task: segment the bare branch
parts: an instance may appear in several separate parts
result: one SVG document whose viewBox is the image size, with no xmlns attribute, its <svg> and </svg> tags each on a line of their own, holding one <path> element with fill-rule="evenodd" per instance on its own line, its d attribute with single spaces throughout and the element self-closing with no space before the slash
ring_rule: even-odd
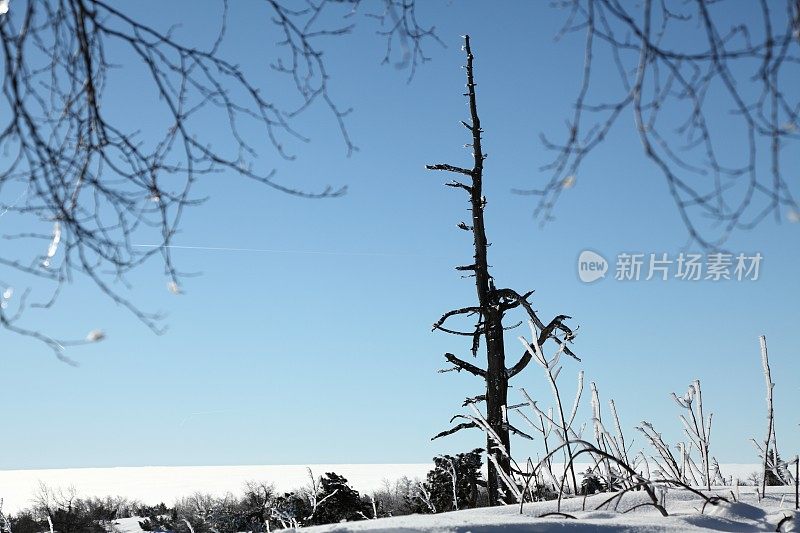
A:
<svg viewBox="0 0 800 533">
<path fill-rule="evenodd" d="M 551 173 L 545 185 L 515 192 L 537 196 L 534 212 L 543 224 L 552 219 L 558 199 L 575 184 L 588 156 L 600 146 L 625 113 L 631 113 L 644 153 L 664 179 L 679 216 L 691 240 L 706 248 L 720 248 L 735 230 L 751 229 L 771 214 L 777 222 L 785 217 L 795 221 L 800 211 L 784 166 L 788 146 L 800 140 L 800 100 L 791 83 L 800 62 L 796 0 L 788 0 L 782 9 L 772 9 L 775 4 L 765 1 L 751 4 L 760 6 L 760 17 L 741 9 L 739 20 L 711 11 L 712 2 L 705 0 L 687 3 L 676 13 L 664 2 L 648 0 L 634 6 L 612 0 L 570 0 L 561 3 L 570 8 L 569 21 L 561 32 L 584 33 L 582 74 L 564 141 L 555 142 L 542 135 L 543 146 L 554 152 L 553 160 L 543 168 Z M 593 83 L 599 75 L 605 78 L 615 70 L 621 91 L 599 102 L 589 103 L 599 92 Z M 732 110 L 721 136 L 717 117 L 720 104 Z M 601 68 L 600 61 L 608 61 L 613 69 Z M 728 154 L 730 143 L 742 147 Z M 714 106 L 710 105 L 709 94 L 714 94 Z"/>
<path fill-rule="evenodd" d="M 461 423 L 452 428 L 448 430 L 443 431 L 431 438 L 431 440 L 435 440 L 441 437 L 447 436 L 455 433 L 461 430 L 465 429 L 474 428 L 478 427 L 477 423 L 473 422 L 464 422 L 466 423 Z"/>
<path fill-rule="evenodd" d="M 463 174 L 471 177 L 473 172 L 472 170 L 467 169 L 460 167 L 447 164 L 435 164 L 433 165 L 426 165 L 426 169 L 431 170 L 447 171 L 450 172 Z"/>
<path fill-rule="evenodd" d="M 0 18 L 0 60 L 4 72 L 0 97 L 0 142 L 4 155 L 0 167 L 0 216 L 13 217 L 36 247 L 43 236 L 48 242 L 32 257 L 14 257 L 10 246 L 2 249 L 0 287 L 15 287 L 20 294 L 32 276 L 52 282 L 50 305 L 76 274 L 86 277 L 113 301 L 126 308 L 156 333 L 164 331 L 161 315 L 141 311 L 125 292 L 127 274 L 149 261 L 160 261 L 169 290 L 178 295 L 183 274 L 173 262 L 171 247 L 186 209 L 201 204 L 204 199 L 195 197 L 193 186 L 201 178 L 222 173 L 256 181 L 276 191 L 306 198 L 330 198 L 343 195 L 345 186 L 307 190 L 279 182 L 271 162 L 262 163 L 265 151 L 277 158 L 293 159 L 290 143 L 306 143 L 310 139 L 294 127 L 300 115 L 313 107 L 322 110 L 338 127 L 347 155 L 356 150 L 346 123 L 350 110 L 334 101 L 322 43 L 327 38 L 347 35 L 355 25 L 350 18 L 361 2 L 326 0 L 305 3 L 299 8 L 284 0 L 269 0 L 263 4 L 279 38 L 272 68 L 293 83 L 300 105 L 281 106 L 276 94 L 267 94 L 252 75 L 224 56 L 222 45 L 228 29 L 228 1 L 220 2 L 220 26 L 208 48 L 199 48 L 153 22 L 131 14 L 124 5 L 100 0 L 46 0 L 24 3 Z M 373 14 L 387 43 L 386 61 L 400 54 L 396 64 L 413 72 L 426 59 L 422 44 L 438 40 L 433 29 L 421 26 L 416 17 L 415 0 L 384 0 L 385 14 Z M 160 120 L 142 129 L 113 110 L 107 89 L 120 76 L 137 80 L 137 92 L 160 111 Z M 41 340 L 52 348 L 49 337 L 6 315 L 0 327 Z M 222 147 L 212 144 L 211 131 L 230 140 Z M 157 243 L 149 249 L 135 246 L 136 240 Z M 29 254 L 29 248 L 20 244 L 19 253 Z"/>
<path fill-rule="evenodd" d="M 458 358 L 452 353 L 446 353 L 445 356 L 446 360 L 454 365 L 459 369 L 463 369 L 472 374 L 479 377 L 486 377 L 486 371 Z"/>
</svg>

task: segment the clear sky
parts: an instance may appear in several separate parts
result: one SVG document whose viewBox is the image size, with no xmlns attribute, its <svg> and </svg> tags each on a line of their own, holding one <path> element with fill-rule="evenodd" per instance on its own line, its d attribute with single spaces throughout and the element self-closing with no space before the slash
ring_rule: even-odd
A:
<svg viewBox="0 0 800 533">
<path fill-rule="evenodd" d="M 579 281 L 575 265 L 580 251 L 593 249 L 612 261 L 618 252 L 679 253 L 688 239 L 660 174 L 643 156 L 628 112 L 605 143 L 586 163 L 575 184 L 561 199 L 554 221 L 541 228 L 532 215 L 532 199 L 511 194 L 510 189 L 544 183 L 547 175 L 538 169 L 551 158 L 538 141 L 539 132 L 562 135 L 580 79 L 582 37 L 552 40 L 566 14 L 544 2 L 424 2 L 420 2 L 419 19 L 434 24 L 446 47 L 428 44 L 429 61 L 408 84 L 407 73 L 381 64 L 383 45 L 371 21 L 359 15 L 359 31 L 326 47 L 334 98 L 355 108 L 348 124 L 359 151 L 348 159 L 335 125 L 322 110 L 313 110 L 298 122 L 312 143 L 290 145 L 298 160 L 282 162 L 265 142 L 259 145 L 261 160 L 287 182 L 309 188 L 328 183 L 349 185 L 346 197 L 318 202 L 289 197 L 233 176 L 219 175 L 198 184 L 197 193 L 211 200 L 186 214 L 176 245 L 311 252 L 175 250 L 181 269 L 203 273 L 186 281 L 184 295 L 169 294 L 158 264 L 132 275 L 130 296 L 145 309 L 168 311 L 169 333 L 158 337 L 82 279 L 67 288 L 54 311 L 31 313 L 29 323 L 69 338 L 102 327 L 109 339 L 68 352 L 82 364 L 76 369 L 57 362 L 46 347 L 0 330 L 0 469 L 92 466 L 419 462 L 484 444 L 479 432 L 467 433 L 432 443 L 429 437 L 446 428 L 465 396 L 481 393 L 480 383 L 471 375 L 438 374 L 446 351 L 468 357 L 465 341 L 430 329 L 444 311 L 474 302 L 474 286 L 452 269 L 472 256 L 469 236 L 454 226 L 468 215 L 463 193 L 441 186 L 450 176 L 424 171 L 426 163 L 470 164 L 466 133 L 457 121 L 466 118 L 460 34 L 469 33 L 473 39 L 480 111 L 485 132 L 487 215 L 491 262 L 499 285 L 537 292 L 534 301 L 543 318 L 568 313 L 581 328 L 574 348 L 584 362 L 565 361 L 561 382 L 571 392 L 579 368 L 597 384 L 603 400 L 615 399 L 628 437 L 643 445 L 633 426 L 649 420 L 673 442 L 681 438 L 678 411 L 668 393 L 682 393 L 693 378 L 702 379 L 705 408 L 714 412 L 712 452 L 722 462 L 757 462 L 750 438 L 762 439 L 767 423 L 757 336 L 767 334 L 776 385 L 777 439 L 788 456 L 798 451 L 798 340 L 798 225 L 767 220 L 755 230 L 736 234 L 727 246 L 733 251 L 764 255 L 758 282 L 618 282 L 612 276 L 591 285 Z M 274 42 L 278 40 L 259 2 L 233 2 L 229 35 L 221 53 L 251 71 L 261 71 L 275 57 Z M 208 4 L 144 2 L 129 6 L 162 27 L 183 19 L 179 33 L 203 43 L 212 39 L 219 12 Z M 132 105 L 139 87 L 133 70 L 129 77 L 110 86 L 108 98 L 131 123 L 148 120 L 153 111 L 146 105 Z M 513 381 L 547 404 L 550 392 L 538 368 L 532 367 Z M 510 353 L 517 355 L 520 330 L 509 332 Z M 19 231 L 10 218 L 0 220 L 2 233 Z M 275 84 L 276 97 L 293 98 L 288 88 Z M 515 443 L 515 453 L 525 454 L 527 444 Z M 732 135 L 729 150 L 741 149 Z"/>
</svg>

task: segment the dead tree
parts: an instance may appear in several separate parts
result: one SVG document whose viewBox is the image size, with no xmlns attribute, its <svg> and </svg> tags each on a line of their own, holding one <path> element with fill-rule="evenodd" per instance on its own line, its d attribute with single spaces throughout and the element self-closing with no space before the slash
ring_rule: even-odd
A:
<svg viewBox="0 0 800 533">
<path fill-rule="evenodd" d="M 492 506 L 498 504 L 506 491 L 499 479 L 498 469 L 510 476 L 510 432 L 524 436 L 526 435 L 510 425 L 506 414 L 508 381 L 523 370 L 533 358 L 526 349 L 514 366 L 506 366 L 503 317 L 512 309 L 522 308 L 538 330 L 540 346 L 550 338 L 560 345 L 571 341 L 575 333 L 563 323 L 569 316 L 559 315 L 546 325 L 538 318 L 529 301 L 533 291 L 520 294 L 509 288 L 496 288 L 487 257 L 488 242 L 484 222 L 484 210 L 487 203 L 482 191 L 485 154 L 482 148 L 482 131 L 477 108 L 473 63 L 474 57 L 471 50 L 469 36 L 465 36 L 464 49 L 466 53 L 467 93 L 471 122 L 461 122 L 472 135 L 473 167 L 469 169 L 447 164 L 427 165 L 427 169 L 450 172 L 466 177 L 466 182 L 455 180 L 445 185 L 466 191 L 469 196 L 470 209 L 472 217 L 471 224 L 461 222 L 457 227 L 472 233 L 474 249 L 473 261 L 470 265 L 459 266 L 455 269 L 474 279 L 479 304 L 446 312 L 434 325 L 432 329 L 472 338 L 472 356 L 477 357 L 482 337 L 484 339 L 486 355 L 486 368 L 480 368 L 450 353 L 445 354 L 446 360 L 454 366 L 448 370 L 465 371 L 482 379 L 485 383 L 485 393 L 466 400 L 464 405 L 485 402 L 487 424 L 499 438 L 499 442 L 487 435 L 489 501 Z M 461 331 L 444 326 L 448 320 L 456 316 L 478 317 L 473 331 Z M 478 424 L 470 420 L 436 435 L 434 439 L 468 428 L 477 428 Z M 563 352 L 578 359 L 565 344 Z"/>
</svg>

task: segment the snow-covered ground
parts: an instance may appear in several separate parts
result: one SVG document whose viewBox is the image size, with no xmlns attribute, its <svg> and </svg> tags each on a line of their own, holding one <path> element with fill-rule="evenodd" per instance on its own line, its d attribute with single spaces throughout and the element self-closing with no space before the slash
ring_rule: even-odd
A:
<svg viewBox="0 0 800 533">
<path fill-rule="evenodd" d="M 30 470 L 0 470 L 0 498 L 4 499 L 3 508 L 5 512 L 15 513 L 29 505 L 41 482 L 54 489 L 73 487 L 79 497 L 122 496 L 152 505 L 162 502 L 170 506 L 179 498 L 200 492 L 221 496 L 229 492 L 239 495 L 247 481 L 266 481 L 274 484 L 277 490 L 286 491 L 304 486 L 309 482 L 307 468 L 311 468 L 316 477 L 327 472 L 335 472 L 347 478 L 351 485 L 361 492 L 368 493 L 383 486 L 384 480 L 393 481 L 403 476 L 424 478 L 432 464 L 328 464 L 321 465 L 202 466 L 198 467 L 131 467 Z"/>
<path fill-rule="evenodd" d="M 726 487 L 719 490 L 719 495 L 726 495 L 731 501 L 703 507 L 704 500 L 684 490 L 670 490 L 666 497 L 666 507 L 670 516 L 664 517 L 651 506 L 635 507 L 651 500 L 641 491 L 624 495 L 616 509 L 592 510 L 609 498 L 608 494 L 595 495 L 585 499 L 579 498 L 564 501 L 560 510 L 572 517 L 559 516 L 540 517 L 557 510 L 557 503 L 552 501 L 525 504 L 522 515 L 518 506 L 475 509 L 432 515 L 415 515 L 315 527 L 305 530 L 312 533 L 348 531 L 421 532 L 465 532 L 479 533 L 501 531 L 537 532 L 556 531 L 583 532 L 664 532 L 713 531 L 740 532 L 775 531 L 779 523 L 788 516 L 779 531 L 800 531 L 800 513 L 794 511 L 794 490 L 777 486 L 767 493 L 767 498 L 759 502 L 754 492 L 740 492 L 740 499 L 736 503 Z"/>
<path fill-rule="evenodd" d="M 723 531 L 775 531 L 778 523 L 786 515 L 793 516 L 780 531 L 800 531 L 800 515 L 791 510 L 794 505 L 793 488 L 771 487 L 766 499 L 759 502 L 754 487 L 741 486 L 737 489 L 722 486 L 714 491 L 732 502 L 703 508 L 703 500 L 686 491 L 670 490 L 666 496 L 666 508 L 671 516 L 663 518 L 654 508 L 645 506 L 628 513 L 623 512 L 649 500 L 643 491 L 626 494 L 616 509 L 593 510 L 609 495 L 600 495 L 563 501 L 561 511 L 578 518 L 554 517 L 540 518 L 543 514 L 556 511 L 556 502 L 527 503 L 521 515 L 517 506 L 468 510 L 436 515 L 417 515 L 309 528 L 312 531 L 423 531 L 427 532 L 542 531 L 620 531 L 643 532 L 712 530 Z M 279 490 L 290 490 L 308 483 L 307 467 L 302 465 L 275 466 L 150 467 L 98 468 L 0 471 L 0 498 L 4 499 L 4 511 L 14 513 L 27 506 L 41 482 L 53 488 L 74 487 L 79 497 L 122 495 L 149 504 L 165 503 L 170 506 L 179 498 L 197 492 L 216 494 L 240 493 L 246 481 L 270 481 Z M 344 475 L 357 490 L 365 494 L 403 476 L 424 479 L 430 464 L 308 465 L 316 476 L 331 471 Z M 755 464 L 723 464 L 720 469 L 726 477 L 745 479 L 760 468 Z M 117 520 L 115 530 L 121 533 L 139 533 L 138 518 Z"/>
<path fill-rule="evenodd" d="M 766 498 L 761 500 L 751 491 L 741 491 L 735 502 L 729 487 L 716 489 L 718 495 L 726 495 L 730 501 L 703 505 L 702 499 L 684 490 L 671 490 L 667 494 L 664 502 L 670 516 L 664 517 L 652 507 L 646 506 L 636 509 L 637 505 L 650 501 L 643 492 L 628 493 L 615 507 L 593 510 L 609 498 L 609 494 L 566 500 L 562 503 L 561 512 L 571 516 L 541 516 L 558 510 L 556 502 L 541 502 L 525 505 L 521 514 L 518 506 L 476 509 L 431 515 L 415 515 L 314 527 L 304 530 L 311 533 L 359 531 L 455 533 L 468 532 L 479 533 L 499 531 L 539 532 L 554 531 L 585 532 L 628 532 L 635 533 L 707 531 L 744 532 L 775 531 L 780 523 L 782 532 L 800 531 L 800 513 L 793 510 L 794 494 L 791 488 L 776 487 L 770 488 Z M 118 533 L 141 533 L 138 517 L 114 521 L 114 531 Z"/>
</svg>

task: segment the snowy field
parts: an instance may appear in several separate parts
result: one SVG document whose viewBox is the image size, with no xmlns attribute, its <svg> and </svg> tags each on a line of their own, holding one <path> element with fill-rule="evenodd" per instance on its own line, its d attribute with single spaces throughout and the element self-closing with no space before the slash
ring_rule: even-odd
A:
<svg viewBox="0 0 800 533">
<path fill-rule="evenodd" d="M 176 467 L 129 467 L 31 470 L 0 470 L 0 497 L 4 500 L 3 511 L 14 513 L 30 505 L 31 499 L 41 482 L 54 489 L 73 487 L 79 497 L 122 496 L 151 505 L 162 503 L 171 505 L 179 498 L 200 492 L 221 496 L 229 492 L 239 494 L 247 481 L 264 481 L 272 483 L 279 490 L 286 491 L 307 485 L 309 481 L 307 468 L 311 468 L 315 476 L 323 475 L 327 472 L 335 472 L 347 478 L 351 485 L 362 493 L 368 493 L 383 486 L 384 480 L 393 481 L 403 476 L 424 478 L 432 464 L 349 464 L 299 465 L 224 466 Z"/>
<path fill-rule="evenodd" d="M 707 531 L 742 532 L 775 531 L 780 523 L 780 532 L 800 531 L 800 513 L 793 510 L 794 498 L 793 489 L 786 487 L 775 487 L 768 489 L 767 498 L 760 500 L 750 488 L 740 487 L 736 502 L 730 487 L 722 487 L 712 492 L 726 497 L 731 501 L 703 505 L 703 500 L 687 491 L 671 489 L 665 496 L 665 506 L 670 516 L 664 517 L 652 507 L 634 507 L 650 501 L 643 492 L 628 493 L 615 508 L 594 509 L 608 499 L 609 494 L 566 500 L 562 503 L 561 511 L 571 517 L 559 516 L 542 517 L 543 514 L 556 512 L 556 502 L 541 502 L 525 505 L 521 514 L 518 506 L 475 509 L 432 515 L 415 515 L 313 527 L 304 529 L 310 532 L 364 531 L 454 533 L 477 533 L 501 531 L 526 532 L 566 531 L 571 532 L 625 532 L 638 533 Z M 140 533 L 139 521 L 136 517 L 116 521 L 113 529 L 118 533 Z"/>
<path fill-rule="evenodd" d="M 557 516 L 545 517 L 540 515 L 556 511 L 556 502 L 541 502 L 526 504 L 521 515 L 517 506 L 475 509 L 432 515 L 415 515 L 307 528 L 308 532 L 369 531 L 408 532 L 412 531 L 433 532 L 467 532 L 478 533 L 499 531 L 524 532 L 568 531 L 573 532 L 656 532 L 715 531 L 738 532 L 776 531 L 778 524 L 787 517 L 779 531 L 800 531 L 800 514 L 793 510 L 794 500 L 794 489 L 777 487 L 759 502 L 754 492 L 740 490 L 739 502 L 734 501 L 726 486 L 718 491 L 720 495 L 726 495 L 731 501 L 703 507 L 703 500 L 687 491 L 670 490 L 666 495 L 665 506 L 670 516 L 664 517 L 652 507 L 647 506 L 634 509 L 637 505 L 650 501 L 642 491 L 626 494 L 616 509 L 592 510 L 609 498 L 608 494 L 565 500 L 560 510 L 574 518 Z"/>
<path fill-rule="evenodd" d="M 784 522 L 781 531 L 800 531 L 799 516 L 794 513 L 793 488 L 771 487 L 766 498 L 760 501 L 753 486 L 718 487 L 713 493 L 729 498 L 730 502 L 703 506 L 703 500 L 685 491 L 671 490 L 666 493 L 666 508 L 671 516 L 663 517 L 653 508 L 647 506 L 623 512 L 649 500 L 643 492 L 627 493 L 616 508 L 595 510 L 607 498 L 607 494 L 563 501 L 561 511 L 577 518 L 540 516 L 557 510 L 555 501 L 526 504 L 520 516 L 518 506 L 476 509 L 434 515 L 416 515 L 308 528 L 314 531 L 451 531 L 455 532 L 510 531 L 623 531 L 640 532 L 709 530 L 724 531 L 774 531 L 785 515 L 794 517 Z M 97 468 L 0 471 L 0 495 L 4 500 L 4 511 L 14 513 L 28 505 L 40 482 L 54 488 L 74 487 L 79 496 L 122 496 L 149 504 L 165 503 L 169 506 L 179 498 L 199 491 L 216 495 L 240 492 L 245 482 L 254 480 L 272 482 L 280 491 L 298 488 L 308 483 L 307 467 L 302 465 L 275 465 L 271 466 L 152 467 Z M 349 464 L 308 465 L 317 476 L 331 471 L 344 475 L 359 492 L 368 493 L 403 476 L 423 479 L 432 465 L 424 464 Z M 720 469 L 726 477 L 745 479 L 760 466 L 755 464 L 723 464 Z M 117 520 L 114 530 L 121 533 L 137 533 L 141 531 L 136 518 Z"/>
</svg>

